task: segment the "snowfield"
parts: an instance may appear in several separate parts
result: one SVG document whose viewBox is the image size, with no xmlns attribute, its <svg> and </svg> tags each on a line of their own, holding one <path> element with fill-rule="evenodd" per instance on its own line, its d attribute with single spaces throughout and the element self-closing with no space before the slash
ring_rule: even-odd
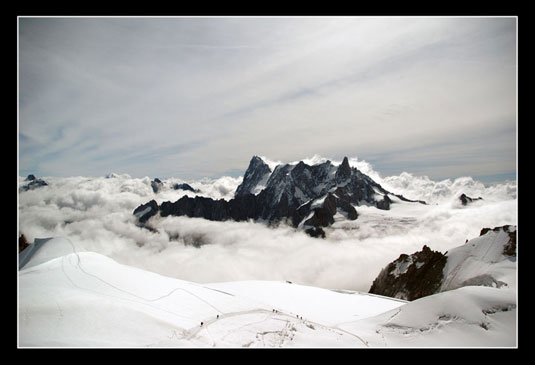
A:
<svg viewBox="0 0 535 365">
<path fill-rule="evenodd" d="M 422 347 L 477 347 L 481 346 L 514 347 L 516 343 L 516 288 L 464 287 L 408 302 L 359 292 L 330 290 L 286 282 L 264 281 L 244 281 L 209 284 L 199 284 L 167 277 L 122 264 L 98 253 L 73 251 L 74 247 L 66 238 L 53 238 L 44 242 L 19 272 L 19 346 L 24 347 Z"/>
<path fill-rule="evenodd" d="M 404 304 L 400 301 L 358 293 L 350 294 L 288 283 L 258 281 L 203 285 L 166 277 L 120 264 L 100 254 L 88 252 L 73 253 L 71 248 L 69 253 L 36 265 L 30 260 L 20 272 L 19 283 L 19 336 L 21 346 L 97 347 L 166 346 L 190 347 L 221 346 L 225 347 L 274 346 L 366 346 L 366 342 L 356 334 L 337 327 L 339 323 L 359 317 L 369 317 Z M 54 238 L 45 243 L 56 253 L 62 248 L 69 249 L 64 238 Z M 40 263 L 43 255 L 35 254 L 35 260 Z M 44 256 L 50 257 L 45 251 Z"/>
</svg>

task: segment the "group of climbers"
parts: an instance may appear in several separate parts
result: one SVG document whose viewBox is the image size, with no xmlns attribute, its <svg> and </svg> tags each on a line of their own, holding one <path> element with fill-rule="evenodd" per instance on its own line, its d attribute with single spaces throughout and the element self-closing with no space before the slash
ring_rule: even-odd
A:
<svg viewBox="0 0 535 365">
<path fill-rule="evenodd" d="M 272 309 L 272 312 L 275 313 L 281 313 L 277 310 L 275 309 Z M 296 315 L 296 318 L 301 320 L 303 319 L 302 316 Z M 201 321 L 200 326 L 202 327 L 204 323 L 204 322 Z M 219 319 L 219 315 L 220 314 L 216 315 L 216 319 Z"/>
</svg>

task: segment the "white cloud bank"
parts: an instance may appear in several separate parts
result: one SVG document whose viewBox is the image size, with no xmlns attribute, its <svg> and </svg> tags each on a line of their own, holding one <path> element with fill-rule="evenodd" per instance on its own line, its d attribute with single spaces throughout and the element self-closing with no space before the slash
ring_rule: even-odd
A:
<svg viewBox="0 0 535 365">
<path fill-rule="evenodd" d="M 412 204 L 393 204 L 391 211 L 383 211 L 370 207 L 357 207 L 360 217 L 354 222 L 337 222 L 327 230 L 327 240 L 316 239 L 285 225 L 273 228 L 260 223 L 246 222 L 213 222 L 198 218 L 176 217 L 153 217 L 151 223 L 159 232 L 153 232 L 137 227 L 132 212 L 136 207 L 153 199 L 160 203 L 167 200 L 174 201 L 186 194 L 192 197 L 193 193 L 172 189 L 173 184 L 184 181 L 177 179 L 163 180 L 164 188 L 156 195 L 152 190 L 149 178 L 132 178 L 127 175 L 116 175 L 112 178 L 96 178 L 74 177 L 68 178 L 42 177 L 50 185 L 19 194 L 19 231 L 25 234 L 30 242 L 37 238 L 56 236 L 68 237 L 79 251 L 94 251 L 108 256 L 120 262 L 176 278 L 202 283 L 241 280 L 287 280 L 320 287 L 368 291 L 372 281 L 383 267 L 402 253 L 411 253 L 422 248 L 424 244 L 443 252 L 479 235 L 480 228 L 517 223 L 516 181 L 488 187 L 468 177 L 454 180 L 435 181 L 407 173 L 383 178 L 366 162 L 351 158 L 351 163 L 393 192 L 414 199 L 425 199 L 430 205 Z M 242 178 L 223 177 L 216 180 L 188 181 L 194 188 L 202 190 L 200 194 L 218 199 L 230 199 Z M 462 193 L 483 199 L 463 208 L 457 197 Z M 321 161 L 322 157 L 316 156 L 309 160 Z M 19 177 L 20 185 L 24 184 L 24 177 Z"/>
</svg>

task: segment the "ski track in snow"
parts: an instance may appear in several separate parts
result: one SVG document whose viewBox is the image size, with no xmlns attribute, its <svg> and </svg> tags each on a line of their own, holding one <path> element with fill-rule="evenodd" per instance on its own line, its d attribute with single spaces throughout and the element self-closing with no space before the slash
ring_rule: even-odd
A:
<svg viewBox="0 0 535 365">
<path fill-rule="evenodd" d="M 289 320 L 284 320 L 287 324 L 295 322 L 296 318 L 298 323 L 311 324 L 321 328 L 337 332 L 341 332 L 356 338 L 367 347 L 369 347 L 368 342 L 366 341 L 356 334 L 346 330 L 342 329 L 337 326 L 330 326 L 306 319 L 298 319 L 291 313 L 286 313 L 283 311 L 279 311 L 275 313 L 266 309 L 259 308 L 250 310 L 225 313 L 219 316 L 219 318 L 212 318 L 203 322 L 203 326 L 197 326 L 189 330 L 185 339 L 190 340 L 194 338 L 203 330 L 207 330 L 209 326 L 221 320 L 227 319 L 232 317 L 245 315 L 259 313 L 265 313 L 269 315 L 272 315 L 270 319 L 280 320 L 280 316 Z M 257 333 L 258 334 L 275 333 L 280 331 L 268 331 Z M 255 322 L 244 324 L 242 327 L 248 327 L 254 325 Z M 263 322 L 267 319 L 263 319 L 263 320 L 256 322 L 257 323 Z M 273 317 L 274 314 L 277 317 Z"/>
<path fill-rule="evenodd" d="M 52 269 L 56 268 L 66 279 L 72 287 L 98 295 L 133 303 L 160 311 L 165 315 L 172 315 L 188 320 L 181 326 L 162 319 L 164 324 L 172 326 L 158 339 L 139 344 L 148 347 L 158 346 L 171 347 L 175 346 L 198 347 L 247 347 L 256 346 L 273 347 L 302 346 L 305 339 L 318 335 L 317 339 L 338 343 L 355 347 L 397 346 L 404 337 L 409 341 L 426 341 L 426 336 L 436 340 L 443 331 L 458 331 L 464 328 L 471 332 L 484 331 L 496 331 L 493 325 L 503 326 L 503 322 L 498 323 L 491 315 L 516 309 L 516 304 L 500 303 L 483 308 L 484 317 L 468 315 L 465 319 L 463 315 L 437 312 L 436 316 L 427 323 L 410 323 L 397 317 L 402 313 L 407 317 L 407 307 L 410 316 L 411 306 L 394 308 L 387 318 L 380 320 L 370 327 L 371 322 L 347 321 L 326 324 L 321 321 L 304 318 L 293 310 L 282 310 L 260 298 L 251 301 L 244 297 L 239 286 L 229 291 L 238 290 L 233 295 L 223 286 L 223 290 L 212 288 L 199 284 L 185 282 L 184 285 L 193 285 L 200 289 L 197 293 L 180 286 L 167 287 L 164 294 L 150 297 L 139 295 L 114 282 L 92 273 L 98 266 L 112 264 L 100 255 L 95 257 L 76 252 L 75 247 L 71 244 L 73 252 L 59 257 Z M 157 305 L 179 291 L 194 298 L 193 302 L 187 300 L 178 308 L 186 308 L 182 305 L 195 306 L 196 301 L 211 310 L 202 309 L 197 315 L 185 316 Z M 52 326 L 61 331 L 73 310 L 64 311 L 63 304 L 57 297 L 50 297 L 51 304 L 56 310 Z M 38 265 L 21 274 L 37 273 L 43 268 L 45 272 L 51 269 Z M 101 274 L 123 272 L 113 270 L 117 266 L 105 266 Z M 28 308 L 24 307 L 19 315 L 28 323 Z M 480 257 L 487 258 L 489 250 L 485 247 L 480 250 Z M 159 316 L 147 312 L 145 313 L 160 322 Z M 236 305 L 246 308 L 242 310 L 231 310 Z M 217 302 L 221 299 L 228 298 L 231 302 Z M 91 271 L 84 265 L 87 258 L 87 266 L 92 266 Z M 309 329 L 321 331 L 310 333 Z M 203 293 L 212 293 L 204 298 Z M 360 322 L 365 326 L 354 325 Z M 133 307 L 134 312 L 141 309 Z M 458 271 L 453 269 L 452 276 Z M 455 268 L 462 266 L 462 261 Z M 267 285 L 263 290 L 269 290 Z"/>
<path fill-rule="evenodd" d="M 61 268 L 64 275 L 73 287 L 100 295 L 128 301 L 147 306 L 176 316 L 194 321 L 191 317 L 187 317 L 148 303 L 159 301 L 170 296 L 177 291 L 180 290 L 194 297 L 210 307 L 220 313 L 219 318 L 213 317 L 202 319 L 203 325 L 196 325 L 188 329 L 180 328 L 181 336 L 174 330 L 170 338 L 176 337 L 177 339 L 190 341 L 198 337 L 199 333 L 204 329 L 211 338 L 208 327 L 219 321 L 238 316 L 266 313 L 269 316 L 257 323 L 263 322 L 269 319 L 276 319 L 285 318 L 286 326 L 296 323 L 296 319 L 300 323 L 310 324 L 320 328 L 346 334 L 359 340 L 364 346 L 369 347 L 368 342 L 356 334 L 346 330 L 342 329 L 337 326 L 331 326 L 306 319 L 299 319 L 295 313 L 287 312 L 279 310 L 275 313 L 263 308 L 259 308 L 241 311 L 231 312 L 225 312 L 219 309 L 211 303 L 186 289 L 178 287 L 161 296 L 154 298 L 149 298 L 143 297 L 123 289 L 92 273 L 83 268 L 81 259 L 73 244 L 69 241 L 72 247 L 76 260 L 74 266 L 70 261 L 71 256 L 68 255 L 61 257 Z M 78 285 L 68 273 L 65 269 L 65 261 L 68 261 L 70 265 L 81 272 L 85 275 L 95 279 L 108 286 L 122 293 L 132 296 L 137 299 L 130 299 L 115 295 L 105 293 Z M 284 330 L 285 326 L 281 331 L 270 331 L 258 332 L 257 335 L 263 336 L 269 333 L 277 333 L 282 337 L 279 346 L 283 345 L 284 339 L 288 337 Z M 213 291 L 230 296 L 234 295 L 221 290 L 211 288 L 195 283 L 191 283 L 204 289 Z M 256 323 L 246 323 L 243 327 L 250 327 Z M 212 338 L 213 346 L 218 345 Z M 56 303 L 60 312 L 61 313 L 60 305 Z"/>
<path fill-rule="evenodd" d="M 96 279 L 106 285 L 122 293 L 132 296 L 137 299 L 129 299 L 122 296 L 108 294 L 78 285 L 73 280 L 67 273 L 65 269 L 65 260 L 69 260 L 69 256 L 63 256 L 61 259 L 61 268 L 63 273 L 67 279 L 74 287 L 100 295 L 132 302 L 153 308 L 154 309 L 182 318 L 197 322 L 197 321 L 190 317 L 184 316 L 172 311 L 150 304 L 150 303 L 159 301 L 170 296 L 174 293 L 180 290 L 192 296 L 218 312 L 223 313 L 223 312 L 212 304 L 197 295 L 186 289 L 178 287 L 171 290 L 167 293 L 161 296 L 154 298 L 146 298 L 123 289 L 105 280 L 94 274 L 90 273 L 82 267 L 82 261 L 72 242 L 69 241 L 73 249 L 73 252 L 76 257 L 76 262 L 74 266 L 84 274 L 88 276 Z M 232 296 L 234 295 L 223 291 L 206 287 L 198 284 L 192 283 L 204 289 L 213 291 Z"/>
</svg>

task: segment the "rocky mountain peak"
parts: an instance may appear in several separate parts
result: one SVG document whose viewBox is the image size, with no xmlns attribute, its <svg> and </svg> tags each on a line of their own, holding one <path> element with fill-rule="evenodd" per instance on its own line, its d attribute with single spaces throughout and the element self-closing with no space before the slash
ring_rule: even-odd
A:
<svg viewBox="0 0 535 365">
<path fill-rule="evenodd" d="M 163 187 L 163 183 L 162 182 L 159 178 L 155 178 L 155 179 L 151 181 L 151 187 L 154 193 L 158 193 Z"/>
<path fill-rule="evenodd" d="M 470 197 L 463 193 L 459 196 L 459 200 L 460 200 L 463 206 L 465 206 L 468 204 L 478 200 L 483 200 L 483 198 L 482 197 L 474 198 Z"/>
<path fill-rule="evenodd" d="M 409 201 L 401 196 L 388 192 L 372 179 L 355 168 L 351 167 L 346 156 L 338 167 L 328 160 L 319 164 L 309 165 L 303 161 L 293 164 L 279 164 L 273 170 L 258 156 L 253 156 L 245 173 L 242 183 L 238 186 L 234 198 L 229 201 L 214 201 L 208 198 L 194 198 L 184 197 L 173 203 L 164 201 L 160 207 L 160 215 L 186 215 L 192 217 L 201 217 L 212 220 L 244 220 L 251 219 L 269 222 L 288 221 L 295 227 L 301 227 L 315 236 L 324 237 L 323 227 L 327 227 L 335 222 L 334 216 L 339 213 L 346 219 L 353 220 L 359 218 L 355 207 L 363 204 L 375 206 L 379 209 L 388 210 L 393 202 L 387 194 L 398 196 L 401 200 Z M 141 206 L 137 211 L 139 221 L 147 214 L 154 214 L 156 207 Z"/>
<path fill-rule="evenodd" d="M 421 297 L 433 294 L 439 289 L 443 279 L 443 269 L 447 260 L 445 255 L 437 251 L 433 251 L 425 244 L 421 250 L 410 255 L 402 254 L 394 261 L 385 267 L 374 281 L 369 292 L 376 294 L 388 296 L 411 301 Z"/>
<path fill-rule="evenodd" d="M 26 191 L 31 190 L 49 185 L 45 181 L 39 178 L 36 178 L 34 174 L 29 174 L 25 180 L 30 182 L 20 188 L 20 191 Z"/>
<path fill-rule="evenodd" d="M 352 173 L 351 168 L 349 164 L 347 156 L 346 158 L 345 156 L 342 162 L 336 171 L 336 176 L 335 174 L 336 182 L 339 184 L 344 182 L 350 178 Z"/>
<path fill-rule="evenodd" d="M 272 172 L 270 168 L 260 157 L 255 155 L 251 159 L 248 167 L 244 175 L 243 182 L 238 187 L 236 191 L 235 195 L 253 194 L 257 194 L 262 188 L 266 183 L 271 173 Z"/>
</svg>

